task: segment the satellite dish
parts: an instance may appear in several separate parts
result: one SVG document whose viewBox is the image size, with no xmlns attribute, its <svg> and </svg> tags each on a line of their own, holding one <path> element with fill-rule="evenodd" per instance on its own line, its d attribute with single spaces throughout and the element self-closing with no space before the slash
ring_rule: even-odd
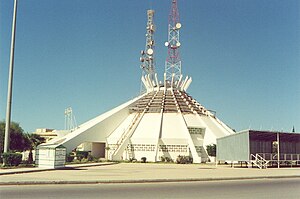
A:
<svg viewBox="0 0 300 199">
<path fill-rule="evenodd" d="M 149 48 L 147 51 L 148 56 L 149 55 L 152 55 L 154 51 L 152 50 L 154 49 Z"/>
<path fill-rule="evenodd" d="M 150 29 L 151 31 L 155 31 L 155 29 L 154 25 L 150 25 Z"/>
<path fill-rule="evenodd" d="M 176 45 L 178 47 L 180 47 L 181 43 L 180 45 L 180 42 L 177 42 Z"/>
<path fill-rule="evenodd" d="M 152 39 L 150 42 L 149 40 L 149 45 L 154 45 L 154 41 Z"/>
<path fill-rule="evenodd" d="M 181 23 L 176 23 L 176 26 L 175 24 L 176 29 L 180 29 L 181 27 Z"/>
<path fill-rule="evenodd" d="M 141 54 L 144 55 L 145 54 L 144 50 L 141 50 Z"/>
<path fill-rule="evenodd" d="M 167 42 L 165 42 L 165 46 L 168 47 L 169 45 L 169 43 Z"/>
<path fill-rule="evenodd" d="M 144 62 L 144 58 L 140 57 L 140 61 L 143 62 Z"/>
</svg>

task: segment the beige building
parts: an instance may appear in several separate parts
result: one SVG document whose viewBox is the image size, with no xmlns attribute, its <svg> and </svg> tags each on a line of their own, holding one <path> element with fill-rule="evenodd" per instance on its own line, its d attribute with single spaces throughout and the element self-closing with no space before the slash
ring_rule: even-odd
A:
<svg viewBox="0 0 300 199">
<path fill-rule="evenodd" d="M 47 142 L 54 138 L 62 137 L 69 133 L 71 131 L 65 130 L 59 130 L 44 128 L 39 128 L 34 132 L 32 133 L 35 134 L 36 134 L 44 138 L 46 142 Z"/>
</svg>

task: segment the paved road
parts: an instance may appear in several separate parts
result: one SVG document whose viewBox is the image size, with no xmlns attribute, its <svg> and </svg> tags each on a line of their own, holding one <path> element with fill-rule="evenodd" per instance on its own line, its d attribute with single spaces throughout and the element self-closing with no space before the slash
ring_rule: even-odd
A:
<svg viewBox="0 0 300 199">
<path fill-rule="evenodd" d="M 118 198 L 126 199 L 141 198 L 141 199 L 148 198 L 199 198 L 222 198 L 227 199 L 237 198 L 241 199 L 246 198 L 253 198 L 257 199 L 261 198 L 265 199 L 270 198 L 274 199 L 279 198 L 288 198 L 290 199 L 299 198 L 300 192 L 300 178 L 292 178 L 290 179 L 264 179 L 258 180 L 226 181 L 194 182 L 166 183 L 150 183 L 110 184 L 97 184 L 75 185 L 34 185 L 12 186 L 0 186 L 0 194 L 1 198 L 18 199 L 51 198 L 57 199 L 62 198 L 66 199 L 87 198 L 91 199 L 96 198 L 107 198 L 111 199 Z"/>
</svg>

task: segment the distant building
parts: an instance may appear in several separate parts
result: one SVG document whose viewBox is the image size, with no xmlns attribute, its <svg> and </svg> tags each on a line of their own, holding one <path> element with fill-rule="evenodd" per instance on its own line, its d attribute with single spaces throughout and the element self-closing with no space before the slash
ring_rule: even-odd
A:
<svg viewBox="0 0 300 199">
<path fill-rule="evenodd" d="M 31 133 L 36 134 L 44 138 L 46 142 L 58 136 L 57 135 L 54 131 L 55 131 L 54 129 L 40 128 L 39 128 L 34 132 Z"/>
<path fill-rule="evenodd" d="M 59 130 L 44 128 L 39 128 L 34 132 L 31 133 L 36 134 L 44 138 L 46 142 L 47 142 L 53 139 L 53 138 L 57 138 L 62 137 L 71 132 L 67 130 Z"/>
</svg>

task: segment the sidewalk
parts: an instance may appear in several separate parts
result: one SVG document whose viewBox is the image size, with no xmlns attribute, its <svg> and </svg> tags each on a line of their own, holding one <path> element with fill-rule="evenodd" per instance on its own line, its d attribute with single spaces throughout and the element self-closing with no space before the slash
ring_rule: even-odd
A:
<svg viewBox="0 0 300 199">
<path fill-rule="evenodd" d="M 83 184 L 106 183 L 132 183 L 155 182 L 173 182 L 196 181 L 227 180 L 244 180 L 268 178 L 300 178 L 300 168 L 271 168 L 267 169 L 247 168 L 232 168 L 226 165 L 215 167 L 215 165 L 203 164 L 193 164 L 183 165 L 177 164 L 129 163 L 122 163 L 118 164 L 110 163 L 93 163 L 95 164 L 73 165 L 69 165 L 64 169 L 54 170 L 34 168 L 14 169 L 16 171 L 8 171 L 0 170 L 0 185 L 13 185 L 36 184 Z"/>
<path fill-rule="evenodd" d="M 0 176 L 3 175 L 13 174 L 28 173 L 35 172 L 48 171 L 52 171 L 56 169 L 46 168 L 37 168 L 39 167 L 25 168 L 25 167 L 23 168 L 5 169 L 0 169 Z M 77 164 L 70 164 L 65 166 L 67 167 L 63 168 L 62 169 L 62 170 L 66 169 L 75 168 L 89 167 L 94 166 L 104 166 L 106 165 L 117 164 L 113 162 L 102 162 L 100 163 L 95 163 Z"/>
</svg>

